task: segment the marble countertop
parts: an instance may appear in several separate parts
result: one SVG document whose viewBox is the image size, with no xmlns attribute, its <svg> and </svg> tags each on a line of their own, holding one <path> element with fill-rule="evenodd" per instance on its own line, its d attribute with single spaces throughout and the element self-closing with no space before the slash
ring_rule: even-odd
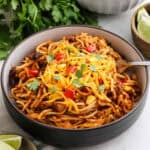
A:
<svg viewBox="0 0 150 150">
<path fill-rule="evenodd" d="M 149 117 L 150 113 L 150 100 L 149 102 L 150 94 L 150 87 L 149 90 L 148 95 L 145 107 L 142 113 L 137 121 L 127 130 L 119 136 L 101 144 L 95 146 L 82 148 L 77 148 L 67 149 L 70 150 L 149 150 L 150 148 L 150 141 L 149 143 L 150 135 L 150 121 Z M 130 26 L 131 16 L 134 10 L 134 9 L 130 11 L 116 16 L 110 16 L 104 15 L 106 16 L 100 15 L 99 18 L 99 23 L 103 28 L 113 32 L 121 36 L 130 42 L 133 43 L 130 30 Z M 0 132 L 5 132 L 16 133 L 21 134 L 25 136 L 30 136 L 22 130 L 13 120 L 8 114 L 4 105 L 2 95 L 0 89 Z M 39 144 L 39 150 L 63 150 L 60 148 L 55 147 L 51 146 L 48 146 L 44 145 L 38 141 L 34 141 L 38 146 Z M 3 62 L 1 60 L 0 63 L 0 69 L 1 67 Z M 149 77 L 150 75 L 150 67 L 149 69 Z M 150 1 L 150 0 L 146 0 L 149 1 Z"/>
</svg>

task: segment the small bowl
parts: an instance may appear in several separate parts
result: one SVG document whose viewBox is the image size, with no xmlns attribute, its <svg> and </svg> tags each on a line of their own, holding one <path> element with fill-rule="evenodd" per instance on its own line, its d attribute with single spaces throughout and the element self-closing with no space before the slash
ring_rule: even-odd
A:
<svg viewBox="0 0 150 150">
<path fill-rule="evenodd" d="M 34 34 L 23 41 L 16 47 L 14 49 L 9 56 L 5 62 L 2 69 L 1 80 L 1 85 L 5 104 L 8 111 L 12 117 L 24 130 L 28 132 L 35 137 L 49 144 L 66 147 L 70 147 L 85 146 L 94 145 L 99 143 L 110 139 L 120 134 L 132 125 L 137 119 L 143 110 L 146 99 L 147 92 L 149 83 L 148 68 L 146 67 L 140 67 L 134 68 L 140 83 L 141 87 L 142 94 L 138 102 L 132 110 L 127 114 L 123 116 L 119 119 L 112 122 L 99 127 L 84 129 L 67 129 L 55 127 L 50 126 L 39 122 L 28 117 L 24 113 L 20 111 L 10 96 L 9 77 L 9 72 L 12 67 L 18 65 L 23 58 L 34 50 L 36 46 L 43 42 L 51 39 L 55 41 L 60 40 L 64 36 L 79 34 L 83 32 L 89 33 L 91 35 L 95 35 L 100 36 L 106 39 L 116 51 L 122 55 L 126 59 L 129 61 L 143 61 L 144 59 L 140 52 L 136 48 L 126 41 L 117 35 L 111 32 L 99 28 L 87 26 L 76 25 L 74 26 L 62 26 L 49 29 Z"/>
<path fill-rule="evenodd" d="M 21 150 L 37 150 L 36 146 L 31 142 L 32 141 L 28 139 L 23 137 L 22 141 L 22 145 L 20 149 Z"/>
<path fill-rule="evenodd" d="M 150 58 L 150 41 L 148 41 L 142 38 L 140 34 L 138 33 L 137 28 L 137 23 L 136 18 L 137 20 L 137 14 L 138 10 L 142 7 L 146 8 L 146 9 L 150 14 L 150 3 L 147 3 L 143 5 L 138 8 L 135 12 L 132 17 L 131 25 L 132 37 L 134 42 L 137 47 L 138 48 L 139 48 L 142 53 L 146 58 Z"/>
<path fill-rule="evenodd" d="M 121 14 L 119 13 L 124 12 L 128 10 L 129 10 L 135 6 L 142 1 L 140 0 L 92 0 L 94 1 L 90 0 L 77 0 L 80 5 L 89 10 L 95 12 L 105 14 Z"/>
</svg>

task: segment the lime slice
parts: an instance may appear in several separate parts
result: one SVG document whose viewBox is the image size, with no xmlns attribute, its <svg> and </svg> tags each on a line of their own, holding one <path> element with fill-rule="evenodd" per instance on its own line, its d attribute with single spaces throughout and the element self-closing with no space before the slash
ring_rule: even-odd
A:
<svg viewBox="0 0 150 150">
<path fill-rule="evenodd" d="M 150 16 L 142 16 L 138 24 L 137 29 L 137 30 L 139 33 L 145 40 L 150 41 Z"/>
<path fill-rule="evenodd" d="M 139 9 L 138 12 L 137 18 L 137 22 L 139 22 L 143 16 L 148 17 L 146 16 L 150 16 L 149 15 L 145 8 L 143 7 Z"/>
<path fill-rule="evenodd" d="M 21 148 L 22 137 L 17 135 L 0 135 L 0 141 L 4 142 L 10 145 L 10 146 L 14 148 L 14 150 L 19 150 L 20 146 Z"/>
<path fill-rule="evenodd" d="M 15 149 L 6 143 L 1 141 L 0 142 L 0 150 L 15 150 Z"/>
</svg>

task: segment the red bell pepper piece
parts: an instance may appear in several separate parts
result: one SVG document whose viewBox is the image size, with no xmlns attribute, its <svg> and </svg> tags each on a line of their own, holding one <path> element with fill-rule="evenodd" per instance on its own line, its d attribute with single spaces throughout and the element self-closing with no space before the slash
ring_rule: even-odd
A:
<svg viewBox="0 0 150 150">
<path fill-rule="evenodd" d="M 104 83 L 102 82 L 104 81 L 100 78 L 98 78 L 99 85 L 100 84 Z"/>
<path fill-rule="evenodd" d="M 66 54 L 62 53 L 58 53 L 55 55 L 55 59 L 58 61 L 62 59 L 66 58 Z"/>
<path fill-rule="evenodd" d="M 30 69 L 28 72 L 30 77 L 34 77 L 38 75 L 39 71 L 36 69 Z"/>
<path fill-rule="evenodd" d="M 72 73 L 73 73 L 77 70 L 77 66 L 75 64 L 74 66 L 70 66 L 66 69 L 66 73 L 69 73 L 67 74 Z"/>
<path fill-rule="evenodd" d="M 96 45 L 90 45 L 86 48 L 86 52 L 87 51 L 91 53 L 96 51 Z"/>
<path fill-rule="evenodd" d="M 75 91 L 74 91 L 71 89 L 67 88 L 64 93 L 64 94 L 67 98 L 74 99 L 75 95 Z"/>
</svg>

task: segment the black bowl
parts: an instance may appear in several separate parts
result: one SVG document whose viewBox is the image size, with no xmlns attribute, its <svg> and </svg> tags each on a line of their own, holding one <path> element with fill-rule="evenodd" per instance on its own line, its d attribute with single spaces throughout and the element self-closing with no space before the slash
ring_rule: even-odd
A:
<svg viewBox="0 0 150 150">
<path fill-rule="evenodd" d="M 3 93 L 4 101 L 6 105 L 8 111 L 12 117 L 18 124 L 21 127 L 32 135 L 36 138 L 40 139 L 46 143 L 59 146 L 73 147 L 78 146 L 85 146 L 97 144 L 104 141 L 116 136 L 128 128 L 136 121 L 140 114 L 143 109 L 146 98 L 148 82 L 148 69 L 145 67 L 138 67 L 134 70 L 136 73 L 142 86 L 142 96 L 137 104 L 130 112 L 119 119 L 109 124 L 94 128 L 84 129 L 65 129 L 54 127 L 49 126 L 36 121 L 29 118 L 20 111 L 16 106 L 14 102 L 10 97 L 10 88 L 8 83 L 9 77 L 9 72 L 12 66 L 16 66 L 25 56 L 33 50 L 36 46 L 44 41 L 51 39 L 54 40 L 58 40 L 65 36 L 69 35 L 78 34 L 82 32 L 86 32 L 93 35 L 98 35 L 104 37 L 110 44 L 111 42 L 112 47 L 128 60 L 131 61 L 140 61 L 144 60 L 140 52 L 127 42 L 120 37 L 112 33 L 102 29 L 85 26 L 81 26 L 77 25 L 78 26 L 63 26 L 49 29 L 35 34 L 26 39 L 22 42 L 16 47 L 14 49 L 9 56 L 5 62 L 3 66 L 1 77 L 1 84 Z"/>
</svg>

